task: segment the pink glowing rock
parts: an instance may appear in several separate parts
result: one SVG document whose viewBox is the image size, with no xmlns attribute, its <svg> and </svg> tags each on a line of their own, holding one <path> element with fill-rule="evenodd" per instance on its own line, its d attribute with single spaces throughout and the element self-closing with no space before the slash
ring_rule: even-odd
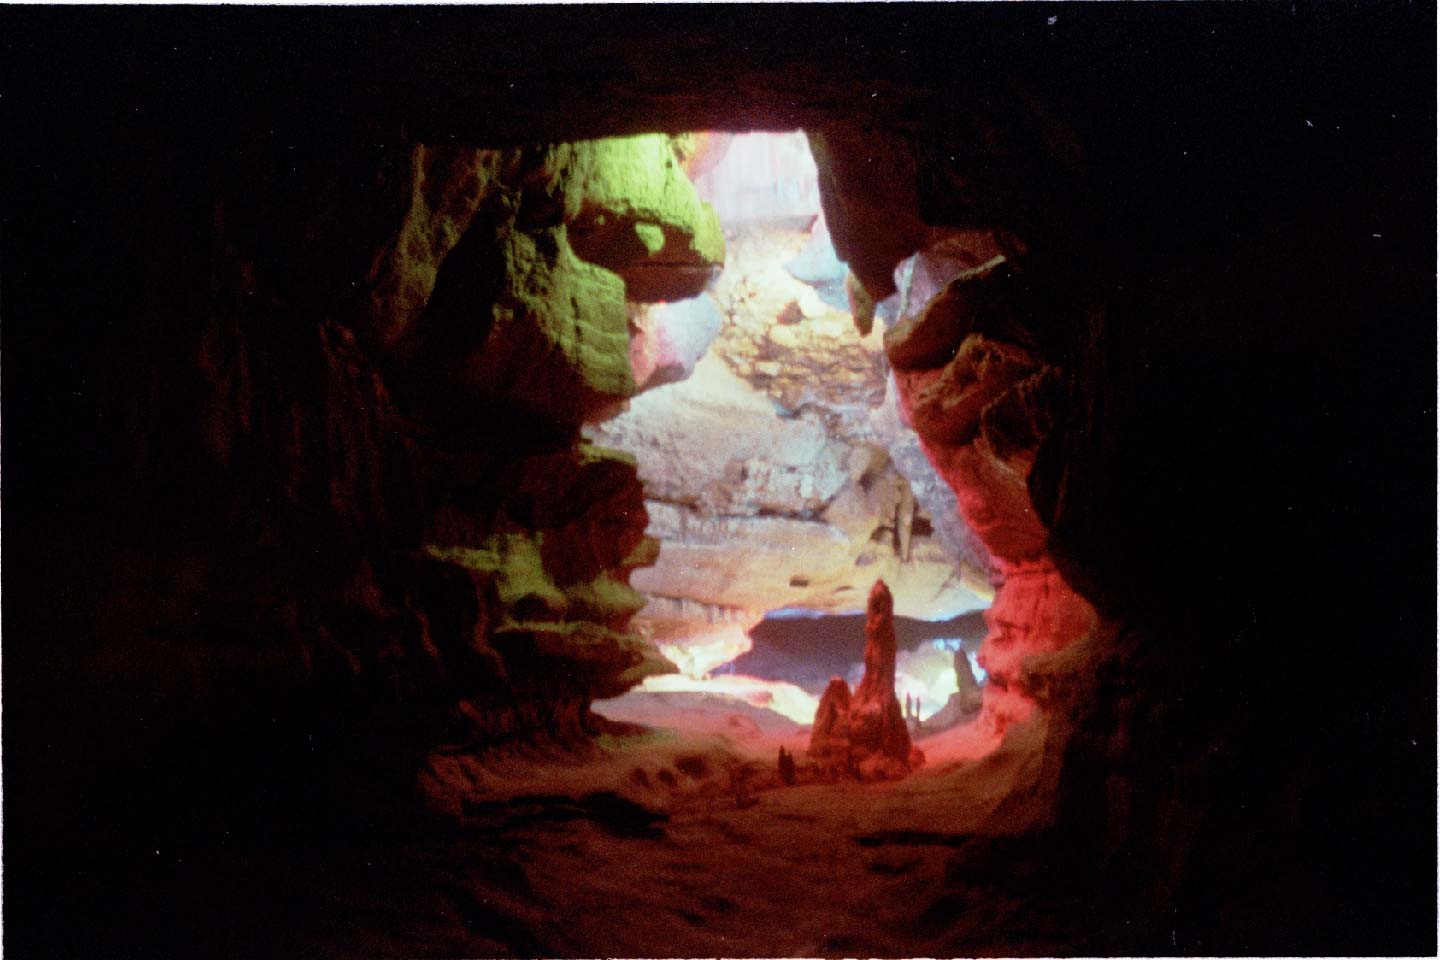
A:
<svg viewBox="0 0 1440 960">
<path fill-rule="evenodd" d="M 972 333 L 964 339 L 955 355 L 940 375 L 914 396 L 911 414 L 915 430 L 924 439 L 947 444 L 969 443 L 980 432 L 983 412 L 1022 379 L 1036 371 L 1039 365 L 1025 350 Z"/>
<path fill-rule="evenodd" d="M 706 294 L 681 301 L 629 306 L 631 335 L 629 352 L 633 377 L 640 391 L 687 379 L 722 327 L 724 317 L 712 298 Z"/>
<path fill-rule="evenodd" d="M 959 274 L 919 312 L 887 333 L 885 348 L 894 366 L 901 419 L 916 430 L 926 456 L 956 495 L 958 512 L 987 548 L 1000 581 L 987 621 L 990 628 L 977 658 L 991 677 L 983 692 L 981 722 L 997 733 L 1032 714 L 1036 703 L 1024 686 L 1024 662 L 1032 656 L 1055 652 L 1086 635 L 1097 621 L 1092 607 L 1065 583 L 1046 551 L 1047 530 L 1032 506 L 1027 483 L 1034 448 L 1049 428 L 1048 389 L 1053 374 L 1021 347 L 974 331 L 981 314 L 1004 316 L 1008 291 L 1000 285 L 1002 257 Z"/>
</svg>

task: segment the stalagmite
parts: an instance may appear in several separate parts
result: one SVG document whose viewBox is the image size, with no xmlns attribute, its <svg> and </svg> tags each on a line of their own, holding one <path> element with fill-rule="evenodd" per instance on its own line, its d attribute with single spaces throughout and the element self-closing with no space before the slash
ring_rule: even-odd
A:
<svg viewBox="0 0 1440 960">
<path fill-rule="evenodd" d="M 864 675 L 853 696 L 842 678 L 833 677 L 822 698 L 812 728 L 810 758 L 825 770 L 848 773 L 867 780 L 899 778 L 924 763 L 923 753 L 912 747 L 905 717 L 895 690 L 896 639 L 893 621 L 893 600 L 884 580 L 877 580 L 872 588 L 867 606 Z"/>
</svg>

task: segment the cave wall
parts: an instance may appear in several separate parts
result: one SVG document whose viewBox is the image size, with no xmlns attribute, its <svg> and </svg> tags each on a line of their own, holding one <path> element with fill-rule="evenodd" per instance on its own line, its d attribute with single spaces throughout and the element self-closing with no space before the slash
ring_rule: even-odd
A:
<svg viewBox="0 0 1440 960">
<path fill-rule="evenodd" d="M 893 365 L 902 418 L 915 429 L 925 454 L 957 496 L 957 511 L 986 547 L 1000 585 L 986 616 L 989 628 L 977 660 L 989 674 L 980 721 L 995 734 L 1031 716 L 1035 703 L 1023 672 L 1031 657 L 1057 652 L 1088 635 L 1095 627 L 1095 612 L 1060 574 L 1048 552 L 1045 527 L 1032 506 L 1027 482 L 1037 449 L 1064 402 L 1058 388 L 1064 374 L 1054 354 L 1032 340 L 1028 328 L 1047 306 L 1036 302 L 1031 283 L 990 237 L 962 235 L 945 239 L 917 255 L 906 274 L 905 301 L 914 308 L 886 333 L 887 356 Z"/>
<path fill-rule="evenodd" d="M 1225 50 L 1185 39 L 1183 17 L 1151 35 L 1147 56 L 1087 64 L 1090 88 L 1040 95 L 1027 80 L 959 105 L 944 125 L 863 138 L 874 161 L 855 148 L 856 132 L 817 134 L 836 247 L 877 299 L 899 289 L 910 305 L 886 339 L 903 413 L 1004 577 L 988 618 L 986 720 L 1004 725 L 1033 713 L 1046 729 L 1042 779 L 1054 802 L 1014 797 L 1005 814 L 1050 836 L 1047 860 L 1094 894 L 1102 912 L 1125 920 L 1091 936 L 1087 951 L 1335 952 L 1433 947 L 1433 690 L 1431 508 L 1419 488 L 1433 485 L 1429 360 L 1402 354 L 1434 309 L 1425 263 L 1433 230 L 1399 199 L 1435 158 L 1401 124 L 1434 116 L 1413 97 L 1433 59 L 1394 57 L 1397 25 L 1331 10 L 1243 71 L 1213 73 L 1209 57 L 1236 57 L 1258 39 L 1220 29 Z M 1358 29 L 1377 46 L 1336 60 L 1341 34 Z M 1356 390 L 1373 375 L 1396 376 L 1397 392 L 1360 398 Z M 903 177 L 873 175 L 879 158 L 899 156 Z M 887 210 L 894 230 L 877 239 L 863 228 Z M 1373 512 L 1395 483 L 1407 507 Z M 1323 583 L 1351 593 L 1342 601 L 1314 592 Z M 1407 423 L 1408 442 L 1379 424 Z M 1401 513 L 1427 533 L 1402 534 Z M 1372 665 L 1352 671 L 1345 647 Z M 1344 705 L 1319 692 L 1341 687 Z"/>
<path fill-rule="evenodd" d="M 116 921 L 103 895 L 140 853 L 184 837 L 216 837 L 353 818 L 358 796 L 324 773 L 339 758 L 409 774 L 434 742 L 583 726 L 583 698 L 651 662 L 624 638 L 625 570 L 648 559 L 633 465 L 576 441 L 578 426 L 634 389 L 610 347 L 625 339 L 624 267 L 584 261 L 585 162 L 539 145 L 658 130 L 807 128 L 816 142 L 831 235 L 872 295 L 888 294 L 896 263 L 918 251 L 954 255 L 956 235 L 988 237 L 1040 300 L 988 339 L 1022 347 L 1058 373 L 1032 454 L 1024 487 L 1054 571 L 1098 613 L 1097 630 L 1065 651 L 1015 667 L 1048 728 L 1043 765 L 1058 801 L 1041 819 L 1055 873 L 1093 897 L 1105 922 L 1075 933 L 1078 952 L 1430 953 L 1434 952 L 1433 235 L 1433 10 L 1408 6 L 960 7 L 830 11 L 653 8 L 635 19 L 600 10 L 5 12 L 6 159 L 3 301 L 5 446 L 7 903 L 19 942 L 74 935 L 77 904 L 96 930 Z M 705 275 L 705 225 L 677 234 L 645 213 L 634 257 L 659 235 L 677 284 Z M 587 294 L 548 312 L 534 300 L 543 285 Z M 588 348 L 517 366 L 556 337 Z M 565 542 L 563 571 L 534 556 Z M 493 336 L 529 314 L 519 340 Z"/>
<path fill-rule="evenodd" d="M 11 547 L 31 543 L 20 603 L 6 607 L 14 716 L 45 740 L 14 741 L 12 813 L 33 830 L 16 842 L 22 863 L 111 857 L 126 872 L 147 846 L 162 850 L 253 825 L 257 809 L 304 809 L 303 819 L 354 806 L 331 767 L 405 793 L 429 750 L 478 750 L 513 741 L 582 747 L 598 727 L 588 705 L 673 668 L 628 622 L 645 602 L 628 577 L 657 556 L 634 459 L 581 438 L 581 423 L 609 415 L 636 390 L 630 362 L 630 302 L 699 293 L 724 255 L 717 225 L 681 171 L 683 146 L 664 135 L 502 148 L 432 144 L 353 120 L 276 120 L 272 128 L 238 126 L 206 139 L 121 118 L 95 134 L 118 183 L 83 215 L 113 270 L 113 286 L 64 285 L 55 274 L 84 262 L 48 262 L 42 223 L 6 239 L 30 267 L 7 272 L 7 394 L 14 503 Z M 28 891 L 43 900 L 57 892 L 43 882 Z M 99 819 L 94 835 L 70 825 Z"/>
</svg>

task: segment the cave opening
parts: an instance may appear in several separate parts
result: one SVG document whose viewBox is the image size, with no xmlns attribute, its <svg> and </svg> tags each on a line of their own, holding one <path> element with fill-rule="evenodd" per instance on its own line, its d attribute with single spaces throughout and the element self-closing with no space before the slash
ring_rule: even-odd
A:
<svg viewBox="0 0 1440 960">
<path fill-rule="evenodd" d="M 834 676 L 855 687 L 862 682 L 866 599 L 873 582 L 884 579 L 894 598 L 898 646 L 894 690 L 913 738 L 940 732 L 978 718 L 985 671 L 977 662 L 992 585 L 989 554 L 956 513 L 954 494 L 937 475 L 898 410 L 882 335 L 933 290 L 912 281 L 914 263 L 899 265 L 896 293 L 874 305 L 834 250 L 825 216 L 817 167 L 804 131 L 692 132 L 669 141 L 698 198 L 713 210 L 723 235 L 726 257 L 705 289 L 690 299 L 631 303 L 631 362 L 641 394 L 616 416 L 586 427 L 589 440 L 636 456 L 659 553 L 653 566 L 634 571 L 631 582 L 647 599 L 631 624 L 674 664 L 677 672 L 646 677 L 639 687 L 593 706 L 605 718 L 714 729 L 794 734 L 782 747 L 801 743 Z"/>
</svg>

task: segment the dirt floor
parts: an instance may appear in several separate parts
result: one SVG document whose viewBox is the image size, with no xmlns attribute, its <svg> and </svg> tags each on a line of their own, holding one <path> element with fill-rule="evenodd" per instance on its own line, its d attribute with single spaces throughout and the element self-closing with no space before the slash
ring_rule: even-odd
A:
<svg viewBox="0 0 1440 960">
<path fill-rule="evenodd" d="M 381 787 L 364 775 L 284 817 L 263 818 L 248 833 L 146 850 L 145 861 L 107 864 L 69 875 L 63 886 L 66 911 L 83 910 L 88 928 L 52 924 L 46 956 L 179 957 L 710 957 L 1053 955 L 1077 952 L 1074 929 L 1083 920 L 1072 891 L 1049 879 L 1046 848 L 1022 832 L 1035 818 L 1022 802 L 1037 777 L 1039 729 L 1013 727 L 997 750 L 977 759 L 993 743 L 963 727 L 920 743 L 936 760 L 901 782 L 781 785 L 774 762 L 782 744 L 803 759 L 804 727 L 700 695 L 631 695 L 634 702 L 599 704 L 616 714 L 646 716 L 650 724 L 618 723 L 588 751 L 532 746 L 432 755 L 418 785 Z"/>
<path fill-rule="evenodd" d="M 1037 915 L 1005 876 L 990 883 L 999 803 L 1028 774 L 1035 744 L 1015 737 L 984 760 L 973 756 L 996 745 L 974 729 L 960 728 L 921 744 L 946 759 L 899 783 L 782 785 L 771 773 L 779 746 L 802 750 L 807 731 L 781 720 L 769 725 L 715 702 L 697 706 L 642 695 L 612 714 L 648 713 L 656 721 L 671 706 L 670 724 L 605 739 L 588 761 L 557 762 L 526 754 L 440 762 L 430 787 L 434 797 L 454 797 L 461 783 L 455 843 L 422 854 L 429 862 L 412 891 L 429 893 L 405 909 L 406 920 L 389 925 L 366 904 L 345 904 L 358 952 L 376 935 L 384 952 L 406 955 L 695 956 L 927 956 L 1052 953 L 1063 950 L 1063 923 Z"/>
</svg>

